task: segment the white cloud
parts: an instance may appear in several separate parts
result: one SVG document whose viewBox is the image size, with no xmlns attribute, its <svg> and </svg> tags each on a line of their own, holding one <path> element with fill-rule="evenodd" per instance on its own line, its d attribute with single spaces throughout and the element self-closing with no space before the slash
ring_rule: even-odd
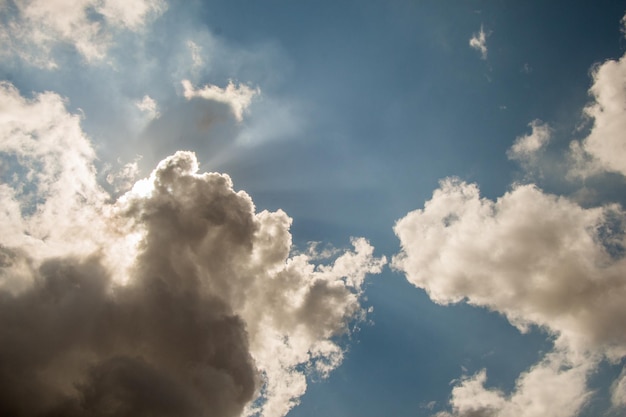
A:
<svg viewBox="0 0 626 417">
<path fill-rule="evenodd" d="M 35 65 L 42 67 L 53 68 L 57 66 L 51 50 L 59 44 L 70 44 L 89 62 L 103 60 L 111 43 L 113 31 L 120 29 L 138 31 L 143 27 L 147 20 L 162 13 L 166 6 L 163 0 L 134 0 L 130 1 L 114 0 L 16 0 L 11 8 L 7 2 L 1 5 L 0 13 L 4 14 L 8 22 L 0 31 L 0 36 L 5 56 L 14 54 Z"/>
<path fill-rule="evenodd" d="M 593 72 L 593 84 L 589 91 L 593 99 L 592 103 L 585 108 L 585 114 L 593 120 L 593 125 L 589 134 L 580 145 L 576 142 L 572 143 L 573 154 L 578 164 L 575 168 L 575 173 L 582 176 L 590 175 L 600 170 L 616 172 L 626 176 L 626 108 L 624 104 L 626 100 L 626 55 L 618 60 L 609 60 L 597 66 Z M 584 150 L 593 159 L 588 163 L 580 163 L 585 161 L 585 155 L 581 155 L 580 150 Z"/>
<path fill-rule="evenodd" d="M 159 118 L 160 114 L 158 110 L 158 104 L 154 99 L 147 95 L 146 95 L 141 99 L 143 100 L 135 102 L 138 109 L 147 114 L 150 119 Z"/>
<path fill-rule="evenodd" d="M 209 84 L 200 89 L 195 89 L 189 80 L 183 80 L 182 83 L 184 90 L 184 97 L 189 100 L 196 98 L 202 98 L 207 100 L 211 100 L 223 103 L 228 105 L 237 121 L 242 121 L 244 113 L 256 95 L 260 94 L 260 88 L 253 89 L 245 84 L 235 85 L 231 80 L 225 88 Z"/>
<path fill-rule="evenodd" d="M 617 408 L 622 407 L 626 407 L 626 368 L 624 368 L 620 376 L 614 383 L 612 387 L 612 394 L 611 399 L 613 406 Z"/>
<path fill-rule="evenodd" d="M 405 272 L 410 282 L 426 290 L 434 301 L 444 304 L 466 300 L 471 304 L 483 306 L 502 313 L 521 330 L 532 324 L 543 326 L 558 335 L 566 345 L 580 352 L 594 350 L 616 359 L 626 354 L 626 305 L 620 302 L 626 295 L 626 260 L 620 253 L 626 244 L 622 228 L 626 213 L 616 205 L 593 208 L 583 208 L 565 198 L 547 194 L 531 185 L 518 186 L 495 201 L 481 198 L 477 186 L 451 179 L 442 182 L 422 210 L 413 211 L 396 223 L 395 230 L 402 243 L 402 252 L 392 260 L 395 267 Z"/>
<path fill-rule="evenodd" d="M 179 152 L 161 162 L 148 178 L 137 182 L 131 190 L 114 202 L 98 186 L 93 165 L 95 154 L 80 128 L 79 118 L 67 113 L 60 97 L 49 92 L 26 101 L 10 84 L 2 84 L 0 114 L 1 158 L 18 177 L 0 187 L 0 220 L 3 233 L 0 237 L 0 356 L 13 365 L 0 369 L 0 409 L 27 416 L 54 412 L 68 416 L 145 414 L 191 416 L 210 412 L 217 416 L 238 416 L 244 411 L 269 417 L 284 416 L 305 391 L 309 372 L 326 375 L 341 363 L 344 351 L 334 338 L 349 331 L 349 324 L 366 314 L 360 303 L 361 287 L 365 274 L 380 272 L 386 259 L 374 257 L 371 245 L 361 238 L 353 240 L 354 250 L 337 251 L 325 265 L 313 263 L 316 254 L 291 255 L 290 219 L 283 211 L 257 213 L 250 197 L 244 191 L 235 191 L 228 175 L 198 172 L 198 162 L 192 152 Z"/>
<path fill-rule="evenodd" d="M 555 417 L 566 417 L 575 416 L 588 400 L 590 395 L 586 388 L 586 378 L 589 371 L 589 363 L 572 364 L 562 352 L 550 353 L 544 360 L 521 375 L 517 381 L 515 391 L 509 396 L 499 390 L 486 387 L 487 375 L 484 369 L 473 376 L 464 378 L 453 388 L 450 401 L 452 408 L 452 414 L 446 412 L 438 413 L 436 417 L 446 417 L 457 416 L 461 417 L 482 416 L 515 417 L 542 417 L 547 415 Z"/>
<path fill-rule="evenodd" d="M 547 194 L 532 185 L 517 186 L 495 201 L 480 198 L 478 186 L 453 179 L 444 180 L 423 209 L 411 212 L 398 221 L 394 229 L 401 241 L 402 252 L 393 258 L 393 266 L 404 272 L 411 283 L 427 292 L 433 301 L 443 304 L 465 301 L 473 305 L 486 307 L 502 314 L 523 332 L 531 325 L 541 326 L 555 336 L 555 351 L 519 378 L 516 391 L 509 396 L 484 388 L 485 376 L 480 374 L 461 382 L 453 392 L 451 403 L 455 415 L 469 415 L 479 409 L 486 415 L 508 416 L 535 415 L 574 416 L 584 404 L 586 376 L 602 356 L 616 361 L 626 355 L 626 279 L 626 258 L 622 255 L 626 244 L 624 229 L 626 214 L 617 204 L 586 209 L 565 198 Z M 551 392 L 561 389 L 560 397 Z"/>
<path fill-rule="evenodd" d="M 471 48 L 476 50 L 480 52 L 483 60 L 487 59 L 487 55 L 488 51 L 486 41 L 487 34 L 485 32 L 482 25 L 481 26 L 480 31 L 473 34 L 469 41 L 469 44 Z"/>
<path fill-rule="evenodd" d="M 524 161 L 530 161 L 535 158 L 536 154 L 547 145 L 550 139 L 551 131 L 548 125 L 539 120 L 535 120 L 528 125 L 531 127 L 531 133 L 527 135 L 516 138 L 515 142 L 507 152 L 509 159 Z"/>
<path fill-rule="evenodd" d="M 119 169 L 113 172 L 110 166 L 105 167 L 106 176 L 105 178 L 107 183 L 112 186 L 114 192 L 125 192 L 131 189 L 138 177 L 140 169 L 139 168 L 138 163 L 142 157 L 136 157 L 133 161 L 125 164 Z M 119 159 L 117 163 L 120 163 Z"/>
<path fill-rule="evenodd" d="M 95 153 L 90 143 L 81 130 L 79 117 L 66 113 L 64 99 L 53 93 L 41 93 L 30 100 L 24 99 L 10 83 L 2 82 L 0 86 L 0 152 L 5 170 L 3 201 L 15 210 L 7 210 L 3 230 L 2 244 L 13 246 L 45 249 L 48 256 L 67 251 L 82 248 L 86 251 L 94 250 L 94 245 L 83 242 L 98 224 L 99 209 L 106 196 L 97 186 L 93 164 Z"/>
</svg>

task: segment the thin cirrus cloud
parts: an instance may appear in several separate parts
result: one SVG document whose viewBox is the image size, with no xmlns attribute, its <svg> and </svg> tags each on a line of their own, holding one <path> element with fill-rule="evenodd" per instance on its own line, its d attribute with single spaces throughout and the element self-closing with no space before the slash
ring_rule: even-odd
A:
<svg viewBox="0 0 626 417">
<path fill-rule="evenodd" d="M 620 205 L 611 202 L 586 208 L 565 197 L 545 192 L 532 183 L 513 185 L 511 190 L 494 201 L 480 196 L 479 186 L 452 178 L 444 179 L 423 208 L 409 213 L 397 222 L 394 228 L 403 249 L 392 260 L 393 267 L 404 272 L 409 282 L 425 290 L 433 301 L 440 304 L 465 302 L 501 313 L 523 333 L 533 326 L 542 328 L 554 337 L 554 349 L 520 375 L 511 394 L 487 386 L 487 369 L 456 381 L 449 400 L 450 411 L 437 412 L 437 417 L 486 415 L 503 417 L 522 416 L 532 417 L 546 415 L 568 417 L 576 416 L 594 395 L 588 385 L 589 379 L 603 359 L 618 364 L 626 355 L 626 306 L 623 301 L 626 297 L 626 259 L 623 255 L 626 247 L 626 213 Z M 585 171 L 587 175 L 611 171 L 626 175 L 621 163 L 626 158 L 622 125 L 626 115 L 623 105 L 625 78 L 622 59 L 609 60 L 595 67 L 590 95 L 593 100 L 584 110 L 592 123 L 591 131 L 582 142 L 572 141 L 570 149 L 576 150 L 578 158 L 569 158 L 571 170 Z M 526 165 L 550 142 L 550 128 L 544 123 L 534 120 L 531 133 L 517 138 L 507 153 L 509 157 Z M 624 406 L 626 376 L 623 372 L 612 384 L 611 399 L 614 407 Z"/>
<path fill-rule="evenodd" d="M 12 86 L 4 82 L 0 97 L 3 103 L 1 153 L 13 163 L 12 171 L 21 174 L 2 185 L 2 262 L 0 316 L 3 341 L 0 354 L 10 365 L 1 369 L 0 412 L 4 415 L 168 415 L 193 416 L 210 412 L 219 416 L 236 416 L 246 412 L 270 417 L 285 415 L 306 389 L 307 374 L 327 375 L 342 362 L 343 352 L 335 338 L 349 331 L 349 324 L 366 316 L 360 298 L 365 274 L 379 273 L 386 259 L 373 257 L 373 247 L 362 237 L 351 241 L 355 249 L 335 252 L 326 264 L 315 264 L 316 253 L 293 254 L 290 231 L 291 219 L 282 211 L 257 213 L 250 197 L 244 191 L 235 191 L 228 175 L 198 172 L 198 162 L 192 152 L 179 152 L 161 161 L 149 177 L 139 181 L 116 201 L 97 186 L 93 148 L 80 127 L 80 118 L 67 112 L 61 97 L 48 92 L 27 100 Z"/>
</svg>

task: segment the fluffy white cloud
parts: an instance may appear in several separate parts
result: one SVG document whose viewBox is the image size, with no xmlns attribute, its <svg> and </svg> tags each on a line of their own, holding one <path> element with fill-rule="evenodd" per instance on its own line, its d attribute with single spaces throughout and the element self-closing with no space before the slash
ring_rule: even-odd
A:
<svg viewBox="0 0 626 417">
<path fill-rule="evenodd" d="M 292 255 L 290 219 L 283 211 L 257 213 L 248 194 L 235 191 L 228 175 L 199 172 L 195 154 L 181 151 L 161 162 L 148 178 L 138 181 L 130 191 L 114 202 L 95 182 L 94 151 L 81 131 L 78 117 L 66 113 L 61 98 L 49 92 L 26 101 L 11 85 L 3 84 L 0 109 L 3 174 L 8 180 L 0 190 L 0 222 L 3 232 L 0 242 L 0 359 L 11 366 L 0 369 L 0 415 L 27 415 L 56 414 L 70 416 L 101 415 L 200 415 L 209 411 L 217 416 L 235 416 L 245 413 L 271 417 L 285 415 L 305 390 L 309 372 L 325 376 L 342 362 L 343 351 L 334 338 L 349 331 L 349 324 L 366 314 L 359 301 L 365 273 L 379 273 L 386 259 L 373 257 L 373 248 L 363 239 L 353 239 L 354 250 L 331 252 L 335 256 L 324 265 L 314 264 L 315 254 Z"/>
<path fill-rule="evenodd" d="M 79 117 L 66 112 L 62 98 L 52 93 L 41 93 L 31 100 L 24 99 L 12 85 L 3 81 L 0 85 L 0 154 L 2 158 L 3 230 L 2 241 L 4 245 L 19 247 L 29 246 L 29 250 L 44 250 L 50 257 L 66 251 L 93 250 L 94 246 L 88 238 L 100 222 L 102 204 L 107 197 L 96 184 L 95 171 L 91 163 L 96 155 L 90 143 L 81 130 Z"/>
<path fill-rule="evenodd" d="M 487 375 L 485 369 L 470 377 L 463 378 L 452 390 L 450 403 L 452 407 L 453 414 L 446 412 L 437 413 L 436 417 L 444 417 L 459 416 L 540 417 L 548 415 L 556 417 L 567 417 L 576 415 L 589 398 L 590 394 L 586 388 L 586 377 L 590 367 L 590 363 L 573 364 L 562 352 L 553 352 L 528 371 L 522 374 L 518 380 L 514 392 L 509 396 L 499 390 L 486 387 Z"/>
<path fill-rule="evenodd" d="M 184 90 L 184 97 L 189 100 L 196 98 L 202 98 L 207 100 L 211 100 L 223 103 L 229 106 L 233 115 L 237 121 L 242 121 L 244 113 L 251 103 L 253 98 L 260 93 L 260 88 L 254 89 L 244 84 L 235 85 L 231 80 L 225 88 L 213 85 L 206 85 L 200 89 L 195 89 L 189 80 L 183 80 L 182 83 Z"/>
<path fill-rule="evenodd" d="M 508 159 L 518 160 L 525 162 L 531 161 L 542 148 L 549 142 L 551 134 L 551 130 L 548 125 L 539 120 L 535 120 L 529 124 L 531 129 L 531 133 L 517 138 L 512 146 L 507 152 Z"/>
<path fill-rule="evenodd" d="M 3 47 L 3 54 L 16 54 L 22 58 L 38 66 L 52 68 L 56 66 L 51 52 L 54 47 L 61 43 L 72 45 L 88 62 L 103 59 L 111 42 L 111 30 L 124 29 L 134 31 L 140 30 L 147 20 L 163 12 L 166 6 L 164 0 L 16 0 L 0 4 L 1 12 L 8 22 L 0 31 L 0 37 Z"/>
<path fill-rule="evenodd" d="M 458 415 L 472 415 L 471 410 L 483 407 L 483 401 L 497 416 L 522 415 L 551 415 L 574 416 L 584 403 L 585 394 L 584 383 L 586 374 L 601 356 L 616 360 L 626 355 L 626 268 L 624 227 L 626 214 L 619 206 L 611 205 L 593 208 L 584 208 L 565 198 L 547 194 L 532 185 L 517 186 L 495 201 L 480 198 L 478 186 L 447 178 L 420 210 L 413 211 L 396 223 L 395 231 L 401 241 L 402 252 L 393 258 L 393 266 L 404 272 L 411 283 L 425 290 L 435 302 L 443 304 L 465 301 L 503 314 L 523 332 L 531 325 L 538 325 L 555 335 L 556 352 L 519 378 L 516 392 L 509 397 L 494 391 L 483 391 L 485 377 L 481 374 L 460 383 L 453 393 L 451 405 Z M 571 387 L 571 391 L 563 391 L 562 402 L 541 395 L 550 387 L 544 380 L 552 380 Z M 558 361 L 569 361 L 566 369 Z"/>
<path fill-rule="evenodd" d="M 596 67 L 593 72 L 593 84 L 590 90 L 590 94 L 593 98 L 593 102 L 584 111 L 593 121 L 591 132 L 582 144 L 583 149 L 594 158 L 597 168 L 626 175 L 626 108 L 624 104 L 626 100 L 626 55 L 618 60 L 609 60 Z"/>
<path fill-rule="evenodd" d="M 483 60 L 487 59 L 487 55 L 488 51 L 486 41 L 487 34 L 486 34 L 482 25 L 479 32 L 473 34 L 469 41 L 469 44 L 471 48 L 476 50 L 480 52 Z"/>
<path fill-rule="evenodd" d="M 444 180 L 422 210 L 413 211 L 396 223 L 395 231 L 402 243 L 402 252 L 394 258 L 393 265 L 406 273 L 410 282 L 426 290 L 434 301 L 444 304 L 464 301 L 500 312 L 522 330 L 532 324 L 543 326 L 555 333 L 569 346 L 579 351 L 596 350 L 615 358 L 626 355 L 626 305 L 621 302 L 626 296 L 626 260 L 623 256 L 625 241 L 623 226 L 626 216 L 620 207 L 613 205 L 594 208 L 583 208 L 565 198 L 547 194 L 531 185 L 518 186 L 495 201 L 481 198 L 477 186 L 452 179 Z"/>
</svg>

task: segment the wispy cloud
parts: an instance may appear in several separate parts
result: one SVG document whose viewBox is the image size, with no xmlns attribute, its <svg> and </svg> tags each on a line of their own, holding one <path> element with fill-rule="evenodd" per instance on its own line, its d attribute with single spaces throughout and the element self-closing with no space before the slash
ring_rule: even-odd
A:
<svg viewBox="0 0 626 417">
<path fill-rule="evenodd" d="M 43 0 L 28 1 L 18 0 L 12 3 L 13 7 L 3 5 L 0 12 L 8 22 L 0 31 L 0 37 L 4 56 L 15 54 L 35 65 L 50 68 L 57 67 L 53 52 L 54 47 L 63 44 L 71 45 L 88 62 L 103 60 L 112 41 L 111 30 L 122 30 L 139 31 L 144 26 L 147 20 L 161 14 L 167 8 L 163 0 L 134 0 L 130 1 L 110 0 L 103 1 L 89 0 L 72 1 L 64 0 L 49 1 Z"/>
</svg>

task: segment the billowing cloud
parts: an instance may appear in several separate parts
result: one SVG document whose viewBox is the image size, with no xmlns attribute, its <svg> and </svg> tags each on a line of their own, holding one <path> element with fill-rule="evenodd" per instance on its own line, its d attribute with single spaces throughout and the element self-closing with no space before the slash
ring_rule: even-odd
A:
<svg viewBox="0 0 626 417">
<path fill-rule="evenodd" d="M 195 89 L 189 80 L 183 80 L 182 83 L 184 90 L 184 97 L 189 100 L 196 98 L 200 98 L 220 102 L 228 105 L 237 121 L 242 121 L 244 112 L 248 107 L 254 97 L 260 93 L 260 89 L 254 89 L 244 84 L 235 85 L 231 80 L 224 89 L 214 85 L 206 85 L 200 89 Z"/>
<path fill-rule="evenodd" d="M 469 46 L 473 49 L 477 50 L 481 53 L 481 57 L 483 60 L 487 59 L 487 55 L 488 51 L 486 41 L 487 34 L 486 34 L 482 25 L 479 32 L 473 34 L 469 41 Z"/>
<path fill-rule="evenodd" d="M 624 104 L 626 100 L 626 55 L 617 60 L 609 60 L 597 66 L 593 72 L 593 84 L 589 91 L 593 99 L 592 103 L 585 108 L 585 113 L 593 122 L 591 130 L 580 146 L 578 142 L 574 142 L 572 146 L 576 154 L 580 155 L 580 147 L 593 158 L 587 165 L 578 165 L 577 169 L 581 175 L 588 175 L 599 170 L 614 172 L 626 175 L 626 108 Z M 578 161 L 582 161 L 579 156 Z"/>
<path fill-rule="evenodd" d="M 8 22 L 0 31 L 0 40 L 3 46 L 3 55 L 15 54 L 29 62 L 42 67 L 53 68 L 57 66 L 52 55 L 52 49 L 62 44 L 70 45 L 89 62 L 103 59 L 110 44 L 112 31 L 122 29 L 133 31 L 139 31 L 148 19 L 162 13 L 166 6 L 163 0 L 134 0 L 130 1 L 116 0 L 99 1 L 95 0 L 14 0 L 0 3 L 0 11 Z"/>
<path fill-rule="evenodd" d="M 626 214 L 617 204 L 586 209 L 565 198 L 545 193 L 533 185 L 519 185 L 495 201 L 480 198 L 478 186 L 447 178 L 420 210 L 413 211 L 396 223 L 395 231 L 401 241 L 402 252 L 393 258 L 393 266 L 404 272 L 411 283 L 426 290 L 432 300 L 441 304 L 465 301 L 473 305 L 486 307 L 502 314 L 523 332 L 533 325 L 540 326 L 555 336 L 556 351 L 519 378 L 516 391 L 508 397 L 502 393 L 484 388 L 485 375 L 479 374 L 462 381 L 453 392 L 451 404 L 458 415 L 536 416 L 543 415 L 573 416 L 584 404 L 586 375 L 601 357 L 618 360 L 626 355 L 626 281 L 625 234 Z M 563 386 L 572 387 L 554 398 L 548 391 Z M 493 413 L 471 414 L 482 408 Z M 556 381 L 551 389 L 546 381 Z"/>
<path fill-rule="evenodd" d="M 495 201 L 481 198 L 477 186 L 452 179 L 444 180 L 423 209 L 411 212 L 396 224 L 395 230 L 402 243 L 402 252 L 394 258 L 393 265 L 406 273 L 410 282 L 426 290 L 434 301 L 444 304 L 466 300 L 471 304 L 483 306 L 502 313 L 521 330 L 533 324 L 545 327 L 578 351 L 600 351 L 616 359 L 626 354 L 626 306 L 621 302 L 626 296 L 626 259 L 623 254 L 626 243 L 623 227 L 626 214 L 619 206 L 613 205 L 586 209 L 565 198 L 547 194 L 531 185 L 518 186 Z"/>
<path fill-rule="evenodd" d="M 410 282 L 426 291 L 432 300 L 440 304 L 463 302 L 487 308 L 503 315 L 523 333 L 533 326 L 539 327 L 553 337 L 554 348 L 536 364 L 520 375 L 512 392 L 507 393 L 489 386 L 486 369 L 456 381 L 450 397 L 450 411 L 438 413 L 439 417 L 460 416 L 576 416 L 594 394 L 587 385 L 589 376 L 604 359 L 616 364 L 626 357 L 626 250 L 626 212 L 620 205 L 612 203 L 584 207 L 568 198 L 546 193 L 533 184 L 513 185 L 510 191 L 494 201 L 481 197 L 478 186 L 455 179 L 445 179 L 421 209 L 409 213 L 398 221 L 394 229 L 401 242 L 402 251 L 393 258 L 393 266 L 404 273 Z M 589 134 L 581 141 L 572 141 L 564 166 L 566 175 L 583 177 L 609 171 L 626 175 L 626 113 L 626 57 L 598 64 L 593 71 L 593 84 L 589 91 L 592 101 L 583 111 L 591 122 Z M 510 159 L 519 161 L 527 171 L 547 166 L 542 153 L 549 143 L 552 130 L 547 124 L 535 119 L 530 125 L 531 133 L 517 138 L 506 154 Z M 611 399 L 614 407 L 625 407 L 624 372 L 612 384 Z M 471 46 L 487 55 L 483 28 L 470 41 Z M 561 179 L 562 169 L 551 167 L 546 172 Z M 584 189 L 574 194 L 580 196 L 591 191 Z"/>
<path fill-rule="evenodd" d="M 450 402 L 453 413 L 444 412 L 438 413 L 435 417 L 444 417 L 461 416 L 465 417 L 478 416 L 521 417 L 539 417 L 548 415 L 556 417 L 563 417 L 574 416 L 588 400 L 590 395 L 586 388 L 586 377 L 590 367 L 587 363 L 573 363 L 561 353 L 551 353 L 539 363 L 521 375 L 512 394 L 508 395 L 498 389 L 486 388 L 487 375 L 484 369 L 472 376 L 463 378 L 452 390 Z"/>
<path fill-rule="evenodd" d="M 366 314 L 360 302 L 361 287 L 366 273 L 379 273 L 386 259 L 373 257 L 373 247 L 361 237 L 353 240 L 354 249 L 334 252 L 324 265 L 314 263 L 316 254 L 293 254 L 290 231 L 291 220 L 283 211 L 257 213 L 250 197 L 244 191 L 235 191 L 227 174 L 199 173 L 195 154 L 181 151 L 161 161 L 152 174 L 114 202 L 97 184 L 93 165 L 95 154 L 80 127 L 80 118 L 66 112 L 62 98 L 52 93 L 41 94 L 28 101 L 6 82 L 0 92 L 1 150 L 4 183 L 1 189 L 0 292 L 0 362 L 7 365 L 0 368 L 0 415 L 120 416 L 124 415 L 235 416 L 245 413 L 271 417 L 285 415 L 305 391 L 309 373 L 325 376 L 342 362 L 343 350 L 334 339 L 349 331 L 349 325 Z"/>
</svg>

